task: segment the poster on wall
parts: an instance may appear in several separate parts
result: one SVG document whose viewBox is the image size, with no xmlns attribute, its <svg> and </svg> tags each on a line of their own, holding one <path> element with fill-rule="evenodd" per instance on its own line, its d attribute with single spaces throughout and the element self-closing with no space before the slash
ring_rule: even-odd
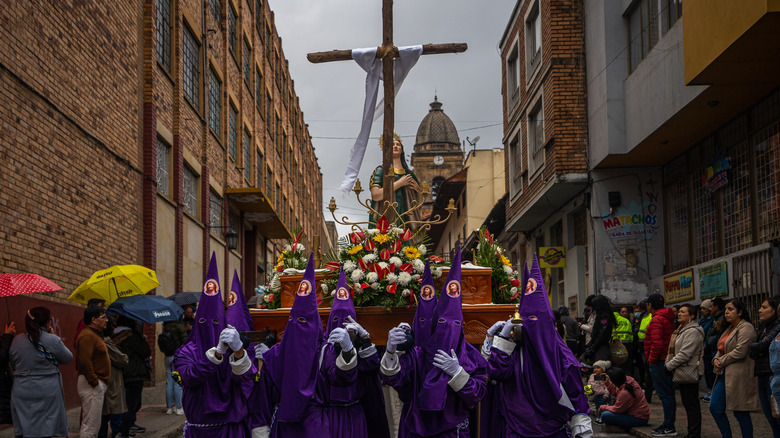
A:
<svg viewBox="0 0 780 438">
<path fill-rule="evenodd" d="M 561 246 L 556 246 L 554 247 L 540 247 L 539 249 L 541 256 L 539 262 L 540 268 L 565 268 L 565 247 Z"/>
<path fill-rule="evenodd" d="M 670 304 L 692 300 L 694 298 L 693 277 L 693 270 L 688 270 L 680 273 L 664 277 L 664 293 L 666 304 Z"/>
<path fill-rule="evenodd" d="M 715 297 L 728 295 L 728 287 L 727 262 L 720 262 L 714 264 L 702 267 L 698 269 L 699 275 L 700 296 L 702 300 Z"/>
</svg>

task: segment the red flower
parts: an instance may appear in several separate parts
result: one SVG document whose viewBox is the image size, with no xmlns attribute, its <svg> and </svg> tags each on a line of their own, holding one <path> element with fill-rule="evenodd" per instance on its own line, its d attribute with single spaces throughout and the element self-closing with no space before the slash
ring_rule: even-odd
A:
<svg viewBox="0 0 780 438">
<path fill-rule="evenodd" d="M 368 251 L 373 251 L 376 247 L 376 245 L 372 239 L 367 239 L 364 245 L 364 249 Z"/>
<path fill-rule="evenodd" d="M 379 268 L 377 274 L 378 272 L 379 280 L 384 280 L 387 275 L 388 271 L 387 269 Z"/>
<path fill-rule="evenodd" d="M 406 264 L 403 264 L 398 268 L 402 271 L 406 272 L 410 274 L 413 272 L 413 265 L 408 263 L 404 263 Z"/>
<path fill-rule="evenodd" d="M 276 269 L 276 271 L 280 273 L 283 272 L 284 268 L 282 265 L 279 265 Z"/>
<path fill-rule="evenodd" d="M 367 283 L 363 282 L 363 284 L 362 282 L 360 286 L 361 288 L 362 289 L 366 289 L 370 287 L 371 286 Z"/>
<path fill-rule="evenodd" d="M 389 272 L 390 273 L 394 273 L 396 268 L 395 264 L 390 263 L 387 268 Z"/>
<path fill-rule="evenodd" d="M 353 244 L 357 244 L 363 241 L 364 237 L 365 236 L 363 232 L 354 232 L 349 234 L 350 238 L 350 239 Z"/>
<path fill-rule="evenodd" d="M 393 253 L 397 253 L 401 249 L 402 243 L 400 240 L 395 240 L 397 241 L 394 241 L 390 248 Z"/>
<path fill-rule="evenodd" d="M 388 285 L 386 289 L 388 293 L 393 294 L 396 292 L 397 287 L 397 283 L 392 283 L 394 284 Z"/>
<path fill-rule="evenodd" d="M 338 262 L 328 262 L 325 264 L 325 268 L 331 271 L 336 271 L 340 269 L 340 263 Z"/>
<path fill-rule="evenodd" d="M 389 260 L 389 259 L 392 255 L 389 249 L 385 248 L 386 249 L 382 249 L 380 253 L 380 258 L 383 260 Z"/>
<path fill-rule="evenodd" d="M 417 300 L 414 292 L 412 292 L 409 297 L 409 304 L 407 308 L 410 308 L 415 301 Z"/>
<path fill-rule="evenodd" d="M 443 258 L 435 255 L 431 255 L 429 259 L 434 262 L 443 262 L 444 260 Z"/>
<path fill-rule="evenodd" d="M 385 234 L 388 232 L 390 225 L 388 220 L 384 215 L 382 216 L 381 216 L 377 222 L 377 228 L 381 234 Z"/>
<path fill-rule="evenodd" d="M 362 271 L 366 271 L 368 268 L 365 262 L 361 259 L 359 259 L 358 262 L 359 267 Z"/>
<path fill-rule="evenodd" d="M 400 237 L 400 239 L 404 241 L 408 241 L 412 236 L 411 231 L 408 229 L 406 229 Z"/>
<path fill-rule="evenodd" d="M 517 299 L 519 295 L 519 289 L 517 293 L 516 291 L 515 295 L 514 293 L 510 299 L 513 300 Z"/>
<path fill-rule="evenodd" d="M 509 282 L 515 287 L 519 287 L 520 285 L 520 281 L 516 279 L 513 279 Z"/>
</svg>

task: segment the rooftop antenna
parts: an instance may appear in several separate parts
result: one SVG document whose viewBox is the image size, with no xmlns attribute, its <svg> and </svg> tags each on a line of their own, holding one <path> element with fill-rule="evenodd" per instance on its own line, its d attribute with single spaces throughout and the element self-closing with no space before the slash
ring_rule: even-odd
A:
<svg viewBox="0 0 780 438">
<path fill-rule="evenodd" d="M 466 137 L 467 142 L 472 146 L 475 155 L 476 149 L 476 143 L 480 140 L 480 136 L 478 136 L 474 138 L 473 141 L 468 138 L 470 137 Z"/>
</svg>

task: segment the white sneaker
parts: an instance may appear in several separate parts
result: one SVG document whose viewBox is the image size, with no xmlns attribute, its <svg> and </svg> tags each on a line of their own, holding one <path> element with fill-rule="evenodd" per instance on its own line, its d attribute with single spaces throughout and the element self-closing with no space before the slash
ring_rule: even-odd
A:
<svg viewBox="0 0 780 438">
<path fill-rule="evenodd" d="M 166 412 L 167 415 L 171 415 L 174 414 L 174 409 L 173 407 L 169 407 Z"/>
<path fill-rule="evenodd" d="M 184 412 L 182 408 L 177 408 L 175 411 L 176 415 L 182 416 L 183 414 L 184 416 Z"/>
</svg>

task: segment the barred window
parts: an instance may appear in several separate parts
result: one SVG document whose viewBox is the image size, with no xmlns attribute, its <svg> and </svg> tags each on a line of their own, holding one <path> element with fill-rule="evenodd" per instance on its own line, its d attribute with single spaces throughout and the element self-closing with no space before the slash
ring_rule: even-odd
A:
<svg viewBox="0 0 780 438">
<path fill-rule="evenodd" d="M 263 157 L 262 153 L 258 152 L 256 156 L 256 162 L 255 166 L 256 168 L 256 177 L 255 186 L 258 188 L 262 188 L 263 184 L 262 172 L 264 168 Z"/>
<path fill-rule="evenodd" d="M 231 3 L 229 3 L 228 12 L 228 37 L 229 47 L 231 51 L 235 56 L 236 52 L 237 38 L 237 32 L 236 27 L 237 15 Z"/>
<path fill-rule="evenodd" d="M 222 225 L 222 199 L 214 190 L 210 190 L 210 202 L 209 215 L 210 227 L 215 227 L 211 229 L 219 229 Z"/>
<path fill-rule="evenodd" d="M 667 248 L 669 272 L 677 271 L 691 265 L 690 261 L 689 230 L 690 224 L 688 210 L 688 169 L 685 154 L 668 165 L 665 169 L 664 179 L 667 183 L 664 188 L 664 194 L 667 204 L 667 233 L 668 239 Z"/>
<path fill-rule="evenodd" d="M 587 246 L 588 242 L 587 236 L 589 220 L 588 211 L 585 207 L 582 207 L 572 213 L 573 230 L 574 230 L 573 236 L 574 246 Z"/>
<path fill-rule="evenodd" d="M 261 116 L 264 117 L 263 110 L 263 90 L 264 86 L 262 73 L 258 67 L 256 71 L 255 89 L 255 93 L 256 105 L 257 109 Z"/>
<path fill-rule="evenodd" d="M 156 48 L 158 61 L 170 72 L 171 68 L 171 15 L 170 0 L 157 0 L 157 43 Z"/>
<path fill-rule="evenodd" d="M 780 163 L 780 122 L 776 122 L 757 133 L 754 139 L 756 159 L 756 173 L 758 216 L 759 241 L 764 242 L 780 238 L 780 199 L 780 166 L 776 163 Z"/>
<path fill-rule="evenodd" d="M 528 171 L 529 175 L 535 175 L 533 174 L 545 164 L 545 155 L 544 144 L 545 138 L 543 116 L 543 109 L 542 100 L 540 98 L 528 116 L 527 138 L 528 144 Z"/>
<path fill-rule="evenodd" d="M 159 136 L 157 139 L 157 188 L 160 193 L 166 195 L 170 195 L 170 146 L 163 141 Z"/>
<path fill-rule="evenodd" d="M 183 83 L 184 93 L 193 105 L 198 109 L 200 108 L 199 95 L 199 61 L 200 47 L 197 41 L 188 27 L 184 25 L 183 50 Z"/>
<path fill-rule="evenodd" d="M 217 23 L 221 22 L 220 21 L 220 14 L 221 4 L 220 0 L 209 0 L 209 4 L 212 12 Z"/>
<path fill-rule="evenodd" d="M 237 117 L 238 113 L 231 103 L 229 110 L 229 154 L 232 159 L 237 163 Z"/>
<path fill-rule="evenodd" d="M 695 256 L 695 263 L 697 264 L 705 262 L 719 256 L 718 245 L 718 233 L 716 221 L 716 215 L 715 202 L 712 195 L 708 192 L 703 184 L 694 184 L 693 197 L 694 238 Z M 706 173 L 706 169 L 702 169 L 695 174 L 695 180 L 700 180 Z"/>
<path fill-rule="evenodd" d="M 745 141 L 729 150 L 726 155 L 729 159 L 729 180 L 727 185 L 721 189 L 722 191 L 724 247 L 725 255 L 748 248 L 752 244 L 751 231 L 751 212 L 750 177 L 750 160 L 751 150 L 749 141 Z"/>
<path fill-rule="evenodd" d="M 246 84 L 251 91 L 251 49 L 248 40 L 244 39 L 243 58 L 243 76 Z"/>
<path fill-rule="evenodd" d="M 259 38 L 262 38 L 263 34 L 263 16 L 264 12 L 262 0 L 255 0 L 255 21 L 257 33 Z"/>
<path fill-rule="evenodd" d="M 221 103 L 220 98 L 221 84 L 216 73 L 213 68 L 210 68 L 209 89 L 209 104 L 210 108 L 209 117 L 209 125 L 212 131 L 217 137 L 221 139 Z"/>
<path fill-rule="evenodd" d="M 198 178 L 194 172 L 187 166 L 185 165 L 183 175 L 183 204 L 185 211 L 197 219 L 197 189 L 198 185 L 197 182 Z"/>
<path fill-rule="evenodd" d="M 247 180 L 251 180 L 252 173 L 251 170 L 251 135 L 248 130 L 244 129 L 243 140 L 243 157 L 244 175 Z"/>
</svg>

